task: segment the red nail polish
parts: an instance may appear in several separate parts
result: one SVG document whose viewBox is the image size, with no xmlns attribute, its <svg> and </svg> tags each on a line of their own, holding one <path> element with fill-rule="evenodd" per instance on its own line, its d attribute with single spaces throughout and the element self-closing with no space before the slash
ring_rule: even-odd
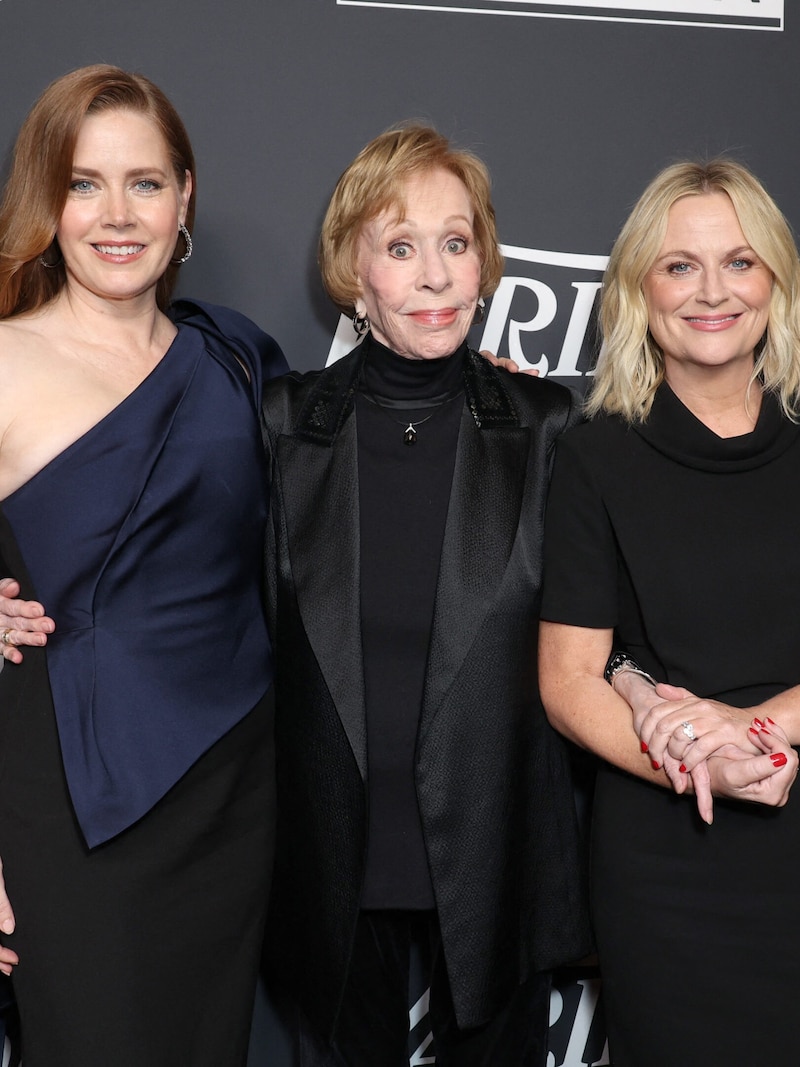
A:
<svg viewBox="0 0 800 1067">
<path fill-rule="evenodd" d="M 769 756 L 775 767 L 783 767 L 787 762 L 787 757 L 785 753 L 778 753 L 774 753 Z"/>
<path fill-rule="evenodd" d="M 645 741 L 641 741 L 640 744 L 641 752 L 646 754 L 648 751 L 648 746 Z"/>
<path fill-rule="evenodd" d="M 651 760 L 652 769 L 657 770 L 660 768 L 660 764 L 656 761 L 655 760 Z M 785 758 L 784 761 L 785 763 Z"/>
<path fill-rule="evenodd" d="M 756 729 L 755 727 L 750 727 L 748 732 L 750 732 L 756 736 L 758 736 L 760 732 L 760 729 Z"/>
<path fill-rule="evenodd" d="M 766 722 L 769 724 L 774 726 L 775 724 L 774 719 L 773 721 L 770 717 L 766 717 Z"/>
<path fill-rule="evenodd" d="M 680 772 L 682 773 L 686 773 L 686 768 L 685 764 L 681 764 L 679 768 Z"/>
<path fill-rule="evenodd" d="M 761 727 L 765 724 L 757 717 L 755 717 L 753 721 L 756 724 L 760 727 Z"/>
<path fill-rule="evenodd" d="M 771 733 L 765 728 L 766 727 L 762 728 L 761 733 L 768 736 L 771 736 Z"/>
</svg>

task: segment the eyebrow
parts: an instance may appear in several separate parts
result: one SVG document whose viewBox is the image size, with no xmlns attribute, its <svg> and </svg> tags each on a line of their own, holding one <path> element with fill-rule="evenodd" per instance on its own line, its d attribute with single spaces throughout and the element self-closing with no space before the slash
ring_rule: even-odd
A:
<svg viewBox="0 0 800 1067">
<path fill-rule="evenodd" d="M 698 254 L 696 251 L 692 251 L 681 249 L 675 249 L 660 254 L 657 258 L 656 262 L 668 258 L 679 258 L 690 259 L 697 258 Z M 750 245 L 743 245 L 725 252 L 722 258 L 727 259 L 746 252 L 754 255 L 758 255 Z"/>
<path fill-rule="evenodd" d="M 474 221 L 472 222 L 465 216 L 458 214 L 446 218 L 441 222 L 444 228 L 460 223 L 462 223 L 471 228 L 474 226 Z M 400 227 L 408 225 L 414 226 L 418 224 L 413 219 L 406 216 L 395 221 L 387 223 L 384 230 L 394 227 Z"/>
<path fill-rule="evenodd" d="M 159 166 L 151 166 L 153 167 L 136 168 L 126 172 L 126 177 L 140 177 L 155 174 L 165 176 L 170 172 L 162 170 Z M 82 175 L 88 177 L 101 177 L 103 172 L 90 168 L 77 165 L 72 167 L 72 175 Z"/>
</svg>

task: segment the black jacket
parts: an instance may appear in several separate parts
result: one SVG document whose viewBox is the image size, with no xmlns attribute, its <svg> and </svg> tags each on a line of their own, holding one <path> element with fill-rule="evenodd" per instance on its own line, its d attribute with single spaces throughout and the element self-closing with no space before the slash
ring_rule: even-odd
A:
<svg viewBox="0 0 800 1067">
<path fill-rule="evenodd" d="M 579 417 L 571 392 L 552 382 L 498 371 L 472 351 L 465 362 L 465 398 L 442 555 L 415 765 L 418 798 L 450 982 L 459 1026 L 472 1027 L 488 1021 L 529 974 L 581 956 L 589 947 L 571 778 L 563 742 L 548 725 L 538 697 L 536 658 L 544 503 L 555 438 Z M 362 353 L 359 349 L 322 371 L 290 375 L 268 384 L 264 404 L 264 433 L 273 484 L 267 563 L 269 619 L 277 663 L 278 846 L 266 947 L 276 982 L 293 994 L 321 1033 L 332 1034 L 348 966 L 365 866 L 368 791 L 364 691 L 360 629 L 358 476 L 354 399 Z"/>
</svg>

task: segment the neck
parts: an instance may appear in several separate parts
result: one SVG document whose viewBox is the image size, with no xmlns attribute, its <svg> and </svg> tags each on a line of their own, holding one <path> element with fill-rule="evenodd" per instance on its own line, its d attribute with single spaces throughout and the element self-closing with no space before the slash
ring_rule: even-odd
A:
<svg viewBox="0 0 800 1067">
<path fill-rule="evenodd" d="M 150 351 L 153 347 L 160 348 L 169 343 L 174 336 L 175 329 L 171 322 L 157 307 L 153 289 L 136 298 L 116 301 L 98 297 L 91 293 L 73 289 L 68 286 L 47 306 L 46 315 L 54 317 L 65 331 L 80 337 L 88 344 L 97 343 L 115 347 L 121 343 L 129 352 Z"/>
<path fill-rule="evenodd" d="M 414 360 L 399 356 L 371 337 L 366 342 L 366 351 L 363 375 L 366 389 L 377 396 L 396 399 L 424 401 L 431 398 L 437 398 L 460 388 L 463 383 L 463 362 L 459 357 L 465 348 L 464 344 L 450 356 L 436 359 Z"/>
<path fill-rule="evenodd" d="M 714 383 L 714 387 L 704 387 L 702 382 L 674 382 L 667 375 L 667 383 L 676 397 L 684 403 L 691 413 L 719 437 L 736 437 L 753 431 L 762 407 L 762 387 L 756 382 L 742 387 L 737 385 L 728 389 L 722 388 L 720 383 Z"/>
<path fill-rule="evenodd" d="M 689 374 L 667 369 L 664 377 L 674 393 L 689 410 L 714 433 L 723 438 L 739 436 L 752 432 L 757 422 L 761 406 L 762 392 L 759 382 L 751 382 L 752 363 L 743 368 L 708 368 L 705 374 Z"/>
</svg>

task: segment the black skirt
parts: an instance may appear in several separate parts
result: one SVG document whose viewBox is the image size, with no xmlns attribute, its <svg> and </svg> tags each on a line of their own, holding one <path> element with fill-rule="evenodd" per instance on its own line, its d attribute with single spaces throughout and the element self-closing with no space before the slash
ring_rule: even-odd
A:
<svg viewBox="0 0 800 1067">
<path fill-rule="evenodd" d="M 0 677 L 0 856 L 17 923 L 15 934 L 2 939 L 21 956 L 13 980 L 21 1018 L 23 1063 L 29 1067 L 203 1067 L 245 1064 L 273 852 L 274 800 L 274 760 L 271 692 L 246 718 L 211 748 L 145 817 L 118 837 L 90 851 L 75 820 L 62 765 L 43 649 L 27 649 L 21 667 L 6 665 Z"/>
</svg>

